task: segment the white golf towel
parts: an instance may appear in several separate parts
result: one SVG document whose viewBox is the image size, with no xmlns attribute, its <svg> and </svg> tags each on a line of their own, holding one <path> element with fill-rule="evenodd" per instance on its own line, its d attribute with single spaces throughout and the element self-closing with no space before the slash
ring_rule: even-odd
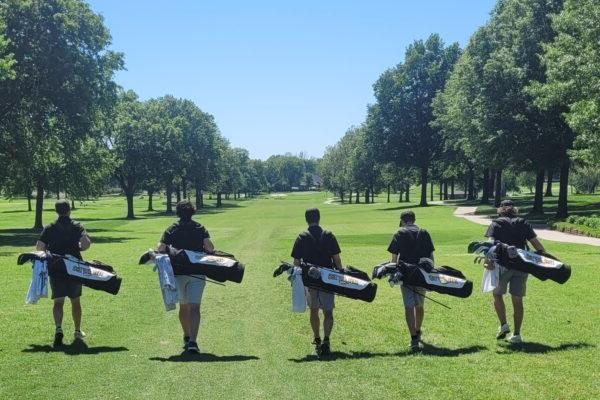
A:
<svg viewBox="0 0 600 400">
<path fill-rule="evenodd" d="M 178 292 L 175 278 L 169 256 L 161 254 L 156 254 L 155 259 L 155 265 L 154 270 L 158 272 L 159 283 L 166 311 L 170 311 L 175 309 L 178 302 Z"/>
<path fill-rule="evenodd" d="M 302 269 L 298 267 L 294 267 L 293 269 L 288 270 L 288 279 L 291 283 L 292 289 L 292 312 L 303 313 L 306 309 L 306 294 L 305 289 L 302 278 Z"/>
<path fill-rule="evenodd" d="M 494 262 L 494 269 L 492 270 L 485 268 L 482 279 L 481 288 L 482 292 L 485 293 L 491 292 L 498 286 L 499 282 L 499 274 L 500 268 L 498 264 Z"/>
<path fill-rule="evenodd" d="M 28 292 L 26 298 L 26 304 L 36 304 L 40 298 L 48 298 L 48 276 L 47 261 L 43 260 L 34 260 L 32 268 L 32 277 Z"/>
</svg>

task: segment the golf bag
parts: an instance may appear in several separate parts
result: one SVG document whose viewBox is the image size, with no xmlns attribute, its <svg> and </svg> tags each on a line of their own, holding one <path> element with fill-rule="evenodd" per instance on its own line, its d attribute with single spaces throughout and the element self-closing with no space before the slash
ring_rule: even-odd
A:
<svg viewBox="0 0 600 400">
<path fill-rule="evenodd" d="M 401 282 L 405 285 L 424 288 L 427 290 L 456 297 L 465 298 L 470 297 L 474 285 L 458 270 L 448 266 L 434 267 L 430 259 L 421 259 L 418 264 L 409 264 L 399 260 L 398 264 L 392 263 L 384 263 L 375 267 L 373 271 L 373 278 L 381 279 L 389 275 L 390 283 L 395 284 Z"/>
<path fill-rule="evenodd" d="M 571 277 L 571 267 L 552 256 L 546 253 L 539 254 L 507 245 L 501 242 L 497 241 L 495 243 L 487 242 L 472 242 L 468 247 L 469 253 L 481 254 L 485 258 L 491 262 L 494 262 L 508 269 L 513 269 L 530 274 L 543 281 L 551 280 L 563 285 Z M 476 261 L 481 260 L 481 256 L 477 256 Z"/>
<path fill-rule="evenodd" d="M 33 262 L 36 260 L 46 262 L 47 265 L 48 275 L 52 278 L 62 279 L 77 282 L 89 288 L 106 292 L 115 295 L 119 292 L 122 280 L 116 273 L 112 267 L 95 260 L 91 262 L 83 261 L 70 256 L 63 256 L 45 252 L 32 252 L 19 255 L 17 262 L 19 266 L 29 261 Z"/>
<path fill-rule="evenodd" d="M 179 250 L 169 247 L 167 251 L 175 275 L 203 275 L 212 280 L 219 282 L 232 281 L 230 282 L 241 283 L 244 275 L 245 266 L 235 259 L 233 255 L 224 252 L 216 251 L 212 254 L 187 250 Z M 142 255 L 139 263 L 144 264 L 153 258 L 152 252 L 148 252 Z"/>
<path fill-rule="evenodd" d="M 302 270 L 302 280 L 305 287 L 335 294 L 353 299 L 369 302 L 373 301 L 376 295 L 377 289 L 377 285 L 373 283 L 366 273 L 352 267 L 348 267 L 341 271 L 330 268 L 322 267 L 307 263 L 303 263 L 299 266 Z M 296 266 L 284 262 L 274 271 L 273 276 L 275 277 Z"/>
</svg>

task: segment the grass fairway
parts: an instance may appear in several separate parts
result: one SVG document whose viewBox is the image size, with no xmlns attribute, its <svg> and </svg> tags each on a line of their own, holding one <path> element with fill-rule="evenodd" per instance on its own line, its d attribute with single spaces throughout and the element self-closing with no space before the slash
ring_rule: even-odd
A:
<svg viewBox="0 0 600 400">
<path fill-rule="evenodd" d="M 5 283 L 1 289 L 0 326 L 0 399 L 330 399 L 600 399 L 600 299 L 599 248 L 546 242 L 548 250 L 573 265 L 573 276 L 566 285 L 529 279 L 523 335 L 527 343 L 516 349 L 494 340 L 497 324 L 490 297 L 479 292 L 482 267 L 474 266 L 465 248 L 469 241 L 481 238 L 486 228 L 452 216 L 453 208 L 441 206 L 415 209 L 419 224 L 429 230 L 436 246 L 436 263 L 459 267 L 475 284 L 474 294 L 467 300 L 431 294 L 451 307 L 451 311 L 428 302 L 424 327 L 424 340 L 429 344 L 422 355 L 407 354 L 408 341 L 399 289 L 380 281 L 377 299 L 371 304 L 338 298 L 332 346 L 335 353 L 330 361 L 317 361 L 311 354 L 308 314 L 291 314 L 289 283 L 282 278 L 272 279 L 271 274 L 280 259 L 288 259 L 294 237 L 304 228 L 303 211 L 312 205 L 321 207 L 323 226 L 338 235 L 344 263 L 368 270 L 388 257 L 386 247 L 397 226 L 402 204 L 325 205 L 326 194 L 296 194 L 227 203 L 224 209 L 209 208 L 197 218 L 207 226 L 218 248 L 234 253 L 248 266 L 243 284 L 223 287 L 208 284 L 204 294 L 200 346 L 208 355 L 193 361 L 180 357 L 181 335 L 176 312 L 164 312 L 155 274 L 149 266 L 137 266 L 138 255 L 158 241 L 162 232 L 174 218 L 142 212 L 146 204 L 138 199 L 139 220 L 123 220 L 125 201 L 121 198 L 105 198 L 75 211 L 73 216 L 87 227 L 94 243 L 86 257 L 114 264 L 124 281 L 118 297 L 85 289 L 83 329 L 88 333 L 89 350 L 56 352 L 50 348 L 53 332 L 50 300 L 42 299 L 37 306 L 25 306 L 24 300 L 30 277 L 30 268 L 16 266 L 17 253 L 31 249 L 38 234 L 23 228 L 33 226 L 33 213 L 25 212 L 25 202 L 0 202 L 0 265 Z M 73 334 L 69 315 L 64 324 L 67 339 Z M 48 200 L 44 221 L 55 218 Z"/>
</svg>

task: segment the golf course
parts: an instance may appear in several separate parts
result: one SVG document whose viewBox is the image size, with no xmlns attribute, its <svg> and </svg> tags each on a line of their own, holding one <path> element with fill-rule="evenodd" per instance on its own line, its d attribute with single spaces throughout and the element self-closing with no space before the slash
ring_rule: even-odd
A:
<svg viewBox="0 0 600 400">
<path fill-rule="evenodd" d="M 486 228 L 453 216 L 454 207 L 441 205 L 418 208 L 409 203 L 388 203 L 381 197 L 373 204 L 338 204 L 326 192 L 302 192 L 226 201 L 217 209 L 211 199 L 194 217 L 208 228 L 217 249 L 233 253 L 247 266 L 243 283 L 223 286 L 208 283 L 203 298 L 199 343 L 202 355 L 182 355 L 181 331 L 176 311 L 165 312 L 156 275 L 151 265 L 137 265 L 140 254 L 156 245 L 162 233 L 176 218 L 160 212 L 146 212 L 147 202 L 141 195 L 134 200 L 136 219 L 125 219 L 124 197 L 104 197 L 79 205 L 71 215 L 83 224 L 92 239 L 92 246 L 83 256 L 113 265 L 124 281 L 117 296 L 84 288 L 82 303 L 87 346 L 70 346 L 73 330 L 67 307 L 64 325 L 66 346 L 52 349 L 53 329 L 51 300 L 42 298 L 37 305 L 24 305 L 31 274 L 30 264 L 16 266 L 17 255 L 33 249 L 40 230 L 30 230 L 35 215 L 27 211 L 26 200 L 0 201 L 0 267 L 4 281 L 0 303 L 0 399 L 317 399 L 600 399 L 600 346 L 599 247 L 543 241 L 548 251 L 572 266 L 572 278 L 564 285 L 529 277 L 521 346 L 494 339 L 498 325 L 489 294 L 480 293 L 482 269 L 465 250 L 469 241 L 482 239 Z M 271 277 L 280 260 L 288 260 L 295 236 L 305 228 L 304 211 L 311 206 L 320 208 L 323 227 L 335 233 L 342 250 L 342 262 L 370 272 L 373 266 L 389 258 L 386 248 L 397 227 L 402 210 L 414 209 L 418 225 L 428 230 L 434 242 L 436 264 L 457 267 L 475 284 L 472 296 L 464 300 L 430 292 L 430 297 L 447 305 L 449 309 L 427 301 L 423 332 L 424 350 L 411 355 L 399 288 L 379 280 L 377 297 L 371 304 L 337 297 L 331 356 L 321 360 L 313 355 L 308 314 L 291 313 L 291 288 L 285 277 Z M 44 224 L 56 218 L 50 199 L 43 212 Z M 164 197 L 155 199 L 155 206 L 162 208 Z"/>
</svg>

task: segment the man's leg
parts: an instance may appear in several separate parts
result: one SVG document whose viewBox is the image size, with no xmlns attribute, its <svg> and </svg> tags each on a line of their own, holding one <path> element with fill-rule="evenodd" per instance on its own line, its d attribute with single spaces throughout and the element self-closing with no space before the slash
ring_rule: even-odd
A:
<svg viewBox="0 0 600 400">
<path fill-rule="evenodd" d="M 415 306 L 415 331 L 417 334 L 421 331 L 421 327 L 423 322 L 424 316 L 424 306 L 422 305 L 419 305 Z"/>
<path fill-rule="evenodd" d="M 406 321 L 411 337 L 415 336 L 417 331 L 416 326 L 416 313 L 415 308 L 416 307 L 413 306 L 409 307 L 405 307 L 405 315 Z"/>
<path fill-rule="evenodd" d="M 317 308 L 310 308 L 310 322 L 313 333 L 314 338 L 320 338 L 320 326 L 319 309 Z"/>
<path fill-rule="evenodd" d="M 522 325 L 524 314 L 523 298 L 519 296 L 512 296 L 513 311 L 514 323 L 514 328 L 513 335 L 520 335 L 520 330 Z"/>
<path fill-rule="evenodd" d="M 197 341 L 201 317 L 200 310 L 200 305 L 191 303 L 187 305 L 189 310 L 188 327 L 188 332 L 190 339 L 190 341 L 195 342 Z"/>
<path fill-rule="evenodd" d="M 63 316 L 63 310 L 65 298 L 63 297 L 61 298 L 56 298 L 54 299 L 53 310 L 53 315 L 56 328 L 58 328 L 62 326 Z"/>
<path fill-rule="evenodd" d="M 324 311 L 326 310 L 323 311 L 324 317 L 324 335 L 327 340 L 330 336 L 333 328 L 334 322 L 333 314 L 333 310 Z"/>
<path fill-rule="evenodd" d="M 189 337 L 190 335 L 190 311 L 189 304 L 184 304 L 186 303 L 181 304 L 180 302 L 179 314 L 179 318 L 182 329 L 184 336 Z"/>
<path fill-rule="evenodd" d="M 71 300 L 72 315 L 75 328 L 76 331 L 81 331 L 82 308 L 81 307 L 80 297 L 75 298 L 69 300 Z"/>
<path fill-rule="evenodd" d="M 501 295 L 493 294 L 494 300 L 494 307 L 499 320 L 501 326 L 505 324 L 506 324 L 506 311 L 505 304 L 503 300 L 503 296 Z"/>
</svg>

